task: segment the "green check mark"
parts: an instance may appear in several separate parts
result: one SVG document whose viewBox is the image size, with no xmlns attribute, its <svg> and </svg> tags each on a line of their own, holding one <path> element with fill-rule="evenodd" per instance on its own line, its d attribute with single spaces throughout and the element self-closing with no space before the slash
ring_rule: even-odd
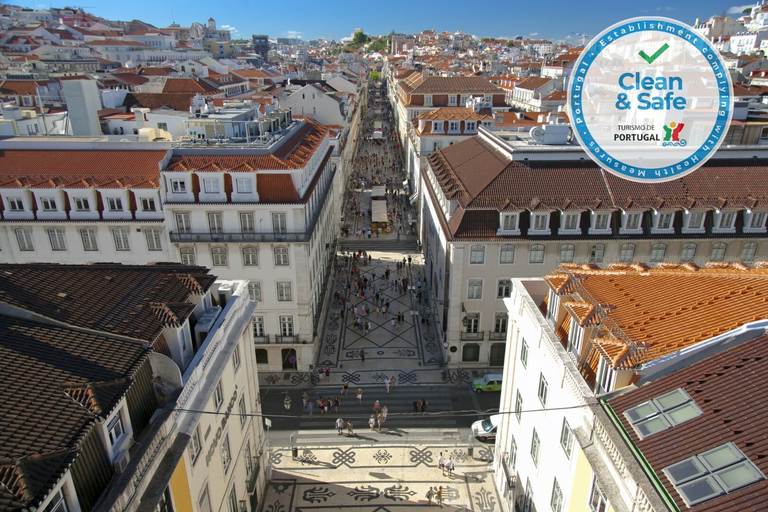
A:
<svg viewBox="0 0 768 512">
<path fill-rule="evenodd" d="M 669 48 L 669 45 L 665 42 L 653 55 L 649 56 L 642 50 L 639 52 L 639 56 L 643 58 L 648 64 L 651 64 Z"/>
</svg>

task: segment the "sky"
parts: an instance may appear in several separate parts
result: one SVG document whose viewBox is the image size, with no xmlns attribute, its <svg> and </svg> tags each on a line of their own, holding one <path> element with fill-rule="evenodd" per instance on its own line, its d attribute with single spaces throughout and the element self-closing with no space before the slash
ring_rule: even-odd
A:
<svg viewBox="0 0 768 512">
<path fill-rule="evenodd" d="M 165 27 L 174 21 L 182 26 L 188 26 L 193 22 L 206 23 L 210 16 L 216 20 L 217 28 L 231 30 L 234 38 L 248 38 L 253 34 L 266 34 L 272 37 L 299 37 L 306 40 L 320 38 L 339 40 L 350 35 L 357 26 L 367 34 L 377 36 L 395 31 L 409 34 L 429 29 L 452 32 L 459 31 L 481 37 L 511 38 L 518 36 L 581 43 L 583 33 L 587 40 L 612 24 L 635 16 L 664 16 L 693 25 L 697 17 L 704 20 L 714 15 L 739 13 L 755 3 L 736 3 L 711 0 L 695 0 L 656 2 L 652 0 L 488 0 L 478 3 L 455 0 L 387 0 L 379 2 L 340 0 L 333 2 L 321 2 L 305 0 L 280 1 L 238 0 L 221 0 L 217 2 L 206 0 L 141 0 L 121 1 L 81 0 L 67 4 L 7 2 L 32 8 L 77 6 L 95 15 L 109 19 L 127 21 L 138 19 L 158 27 Z"/>
</svg>

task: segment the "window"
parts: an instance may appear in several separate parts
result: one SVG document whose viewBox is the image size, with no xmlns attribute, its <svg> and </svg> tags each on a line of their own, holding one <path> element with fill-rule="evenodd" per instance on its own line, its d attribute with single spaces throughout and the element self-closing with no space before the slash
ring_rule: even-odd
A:
<svg viewBox="0 0 768 512">
<path fill-rule="evenodd" d="M 48 234 L 52 251 L 65 251 L 66 249 L 64 234 L 62 230 L 57 228 L 53 228 L 48 230 Z"/>
<path fill-rule="evenodd" d="M 540 441 L 539 437 L 535 428 L 533 430 L 531 448 L 530 452 L 534 465 L 538 467 L 538 462 L 540 447 Z"/>
<path fill-rule="evenodd" d="M 288 249 L 287 247 L 275 247 L 273 251 L 274 253 L 274 261 L 276 266 L 286 266 L 289 264 Z"/>
<path fill-rule="evenodd" d="M 198 501 L 198 508 L 200 512 L 211 512 L 211 508 L 208 488 L 207 483 L 202 492 Z"/>
<path fill-rule="evenodd" d="M 211 247 L 212 266 L 227 266 L 227 251 L 225 247 Z"/>
<path fill-rule="evenodd" d="M 702 411 L 695 402 L 681 387 L 670 392 L 634 407 L 624 412 L 625 417 L 629 420 L 638 435 L 642 439 L 659 432 L 673 427 L 701 415 Z"/>
<path fill-rule="evenodd" d="M 257 349 L 255 350 L 256 358 L 256 363 L 259 364 L 267 364 L 269 363 L 268 358 L 268 351 L 265 349 Z"/>
<path fill-rule="evenodd" d="M 177 229 L 180 234 L 187 234 L 191 233 L 190 214 L 188 213 L 179 213 L 175 214 L 176 220 Z"/>
<path fill-rule="evenodd" d="M 255 232 L 254 225 L 254 217 L 253 213 L 241 213 L 240 216 L 241 232 L 244 233 L 251 234 Z"/>
<path fill-rule="evenodd" d="M 228 505 L 228 512 L 239 512 L 235 485 L 233 484 L 232 488 L 229 493 L 227 501 Z"/>
<path fill-rule="evenodd" d="M 482 279 L 470 279 L 468 282 L 468 294 L 467 299 L 482 299 L 482 287 L 483 283 Z"/>
<path fill-rule="evenodd" d="M 529 352 L 528 345 L 525 339 L 523 339 L 521 345 L 520 360 L 523 366 L 527 368 L 528 350 Z"/>
<path fill-rule="evenodd" d="M 75 198 L 75 209 L 79 212 L 90 211 L 89 200 L 86 198 Z"/>
<path fill-rule="evenodd" d="M 114 419 L 110 421 L 107 427 L 108 438 L 110 443 L 110 446 L 113 447 L 117 444 L 124 431 L 121 417 L 119 411 Z"/>
<path fill-rule="evenodd" d="M 167 131 L 167 123 L 162 123 L 158 122 L 157 125 L 158 129 L 164 130 Z M 155 43 L 153 42 L 152 42 L 153 44 Z"/>
<path fill-rule="evenodd" d="M 257 247 L 252 246 L 248 246 L 243 248 L 242 255 L 243 253 L 243 262 L 244 266 L 258 266 L 258 251 Z"/>
<path fill-rule="evenodd" d="M 543 214 L 532 214 L 532 222 L 533 230 L 538 231 L 543 231 L 548 229 L 549 225 L 549 214 Z"/>
<path fill-rule="evenodd" d="M 566 455 L 566 457 L 570 458 L 571 450 L 574 436 L 572 431 L 566 419 L 564 417 L 561 431 L 560 444 L 564 451 Z"/>
<path fill-rule="evenodd" d="M 592 263 L 598 263 L 603 262 L 604 255 L 605 249 L 605 244 L 593 244 L 590 248 L 590 254 L 589 261 Z"/>
<path fill-rule="evenodd" d="M 521 418 L 523 402 L 522 396 L 519 390 L 517 392 L 515 406 L 515 415 L 519 423 L 521 420 Z"/>
<path fill-rule="evenodd" d="M 721 212 L 718 225 L 718 229 L 725 230 L 729 230 L 733 228 L 735 217 L 735 212 Z"/>
<path fill-rule="evenodd" d="M 712 246 L 711 261 L 722 261 L 725 259 L 725 255 L 727 248 L 727 244 L 721 242 L 719 243 L 714 243 Z"/>
<path fill-rule="evenodd" d="M 8 199 L 9 209 L 12 211 L 22 211 L 24 210 L 24 206 L 23 201 L 21 198 L 10 198 Z"/>
<path fill-rule="evenodd" d="M 265 335 L 264 324 L 264 320 L 263 316 L 253 316 L 253 333 L 254 337 L 264 337 Z M 260 284 L 259 287 L 260 289 Z"/>
<path fill-rule="evenodd" d="M 238 412 L 239 410 L 241 428 L 244 427 L 248 419 L 246 406 L 245 393 L 240 399 L 238 406 Z M 239 354 L 239 350 L 237 353 Z M 239 367 L 239 362 L 238 365 Z"/>
<path fill-rule="evenodd" d="M 523 512 L 531 512 L 534 510 L 533 501 L 533 496 L 532 485 L 529 478 L 527 478 L 526 483 L 525 492 L 523 500 Z"/>
<path fill-rule="evenodd" d="M 205 193 L 219 193 L 220 190 L 219 185 L 219 180 L 216 178 L 204 178 L 203 181 L 204 189 Z"/>
<path fill-rule="evenodd" d="M 113 237 L 116 251 L 130 251 L 129 238 L 129 233 L 127 228 L 117 228 L 113 230 Z"/>
<path fill-rule="evenodd" d="M 289 315 L 282 315 L 279 317 L 280 327 L 280 331 L 282 336 L 293 336 L 294 332 L 293 323 L 293 317 Z"/>
<path fill-rule="evenodd" d="M 433 99 L 431 94 L 425 94 L 424 97 L 424 105 L 427 106 L 432 106 L 432 99 Z"/>
<path fill-rule="evenodd" d="M 664 261 L 666 250 L 666 244 L 660 243 L 652 244 L 652 248 L 650 258 L 650 262 L 660 262 Z"/>
<path fill-rule="evenodd" d="M 588 507 L 591 512 L 607 512 L 609 504 L 604 494 L 598 485 L 596 477 L 594 475 L 588 501 Z"/>
<path fill-rule="evenodd" d="M 245 178 L 237 178 L 236 181 L 237 193 L 252 193 L 252 180 Z"/>
<path fill-rule="evenodd" d="M 547 398 L 548 392 L 548 384 L 542 373 L 540 375 L 539 385 L 538 388 L 538 392 L 537 394 L 542 404 L 542 406 L 546 407 Z"/>
<path fill-rule="evenodd" d="M 237 372 L 241 364 L 240 346 L 236 345 L 233 352 L 232 359 L 234 372 Z"/>
<path fill-rule="evenodd" d="M 466 343 L 462 348 L 462 361 L 467 362 L 475 362 L 479 361 L 479 350 L 480 352 L 479 344 L 475 343 Z"/>
<path fill-rule="evenodd" d="M 515 247 L 512 245 L 502 245 L 500 249 L 500 264 L 513 264 L 515 257 Z"/>
<path fill-rule="evenodd" d="M 147 243 L 147 247 L 148 251 L 161 251 L 162 249 L 160 230 L 155 228 L 150 228 L 145 230 L 145 235 Z"/>
<path fill-rule="evenodd" d="M 291 283 L 288 281 L 277 281 L 277 293 L 278 301 L 292 301 L 291 294 Z"/>
<path fill-rule="evenodd" d="M 687 229 L 692 230 L 698 230 L 702 229 L 702 227 L 705 216 L 704 212 L 698 211 L 691 211 L 688 215 Z"/>
<path fill-rule="evenodd" d="M 599 230 L 605 230 L 609 228 L 610 213 L 596 213 L 595 216 L 595 220 L 594 229 Z"/>
<path fill-rule="evenodd" d="M 190 440 L 189 449 L 189 453 L 193 467 L 202 449 L 202 445 L 200 433 L 198 425 L 193 432 Z"/>
<path fill-rule="evenodd" d="M 155 200 L 154 198 L 141 198 L 142 211 L 148 212 L 152 212 L 156 211 L 156 207 Z"/>
<path fill-rule="evenodd" d="M 671 230 L 674 216 L 674 213 L 670 212 L 662 212 L 658 214 L 657 227 L 658 230 Z"/>
<path fill-rule="evenodd" d="M 20 252 L 21 251 L 34 251 L 31 234 L 27 229 L 23 228 L 17 228 L 15 232 Z"/>
<path fill-rule="evenodd" d="M 532 245 L 529 257 L 529 263 L 534 264 L 539 264 L 544 262 L 544 245 Z"/>
<path fill-rule="evenodd" d="M 207 218 L 208 216 L 209 229 L 210 233 L 215 234 L 219 234 L 223 233 L 223 229 L 222 214 L 220 213 L 208 213 Z"/>
<path fill-rule="evenodd" d="M 196 261 L 194 249 L 193 247 L 181 247 L 180 250 L 180 255 L 181 263 L 185 265 L 196 265 Z"/>
<path fill-rule="evenodd" d="M 448 126 L 449 133 L 450 132 L 458 132 L 459 130 L 459 122 L 457 121 L 449 121 Z"/>
<path fill-rule="evenodd" d="M 569 213 L 564 215 L 563 226 L 564 230 L 577 230 L 579 227 L 579 220 L 580 216 L 576 213 Z"/>
<path fill-rule="evenodd" d="M 751 262 L 755 260 L 756 252 L 758 247 L 757 243 L 744 243 L 741 251 L 740 260 L 746 262 Z"/>
<path fill-rule="evenodd" d="M 222 404 L 224 400 L 223 395 L 223 390 L 222 383 L 223 382 L 219 381 L 214 389 L 213 398 L 214 410 L 218 410 Z"/>
<path fill-rule="evenodd" d="M 472 132 L 476 131 L 476 122 L 474 121 L 466 121 L 465 124 L 465 131 Z"/>
<path fill-rule="evenodd" d="M 55 198 L 42 198 L 41 203 L 42 201 L 43 210 L 46 211 L 55 211 L 57 210 Z"/>
<path fill-rule="evenodd" d="M 467 333 L 479 333 L 479 327 L 480 313 L 466 313 L 467 322 L 465 326 Z"/>
<path fill-rule="evenodd" d="M 455 95 L 449 95 L 448 98 L 449 106 L 456 106 L 457 104 L 457 96 Z"/>
<path fill-rule="evenodd" d="M 560 247 L 560 253 L 559 258 L 560 262 L 567 262 L 565 263 L 573 262 L 575 253 L 575 246 L 572 244 L 565 244 Z"/>
<path fill-rule="evenodd" d="M 689 262 L 693 261 L 695 256 L 697 245 L 694 243 L 685 243 L 682 247 L 680 259 L 681 262 Z"/>
<path fill-rule="evenodd" d="M 741 451 L 734 443 L 729 442 L 708 451 L 668 466 L 663 470 L 689 508 L 695 505 L 752 484 L 766 478 L 761 472 Z"/>
<path fill-rule="evenodd" d="M 230 466 L 231 460 L 231 456 L 230 445 L 228 437 L 228 432 L 223 436 L 220 449 L 222 464 L 225 473 L 227 473 Z"/>
<path fill-rule="evenodd" d="M 619 262 L 632 262 L 634 258 L 635 250 L 635 244 L 622 244 L 620 248 L 620 253 Z"/>
<path fill-rule="evenodd" d="M 49 503 L 46 507 L 43 512 L 69 512 L 69 508 L 66 502 L 65 495 L 61 489 L 55 493 Z"/>
<path fill-rule="evenodd" d="M 97 251 L 98 249 L 97 241 L 95 231 L 96 230 L 88 228 L 84 228 L 80 230 L 80 233 L 84 251 Z"/>
<path fill-rule="evenodd" d="M 508 314 L 505 312 L 496 312 L 494 320 L 494 333 L 506 333 L 507 329 L 508 319 Z"/>
<path fill-rule="evenodd" d="M 286 224 L 286 217 L 285 213 L 273 213 L 272 216 L 273 232 L 277 234 L 282 234 L 286 233 L 287 229 Z"/>
<path fill-rule="evenodd" d="M 556 478 L 554 480 L 551 498 L 550 502 L 551 510 L 554 512 L 561 512 L 563 507 L 564 501 L 564 497 Z"/>
<path fill-rule="evenodd" d="M 433 121 L 432 124 L 432 131 L 435 132 L 442 132 L 443 130 L 443 121 Z"/>
<path fill-rule="evenodd" d="M 186 181 L 183 179 L 171 179 L 171 189 L 172 193 L 186 193 Z"/>
<path fill-rule="evenodd" d="M 640 229 L 640 225 L 642 217 L 642 213 L 628 213 L 626 216 L 626 221 L 625 228 L 628 230 L 636 230 Z"/>
<path fill-rule="evenodd" d="M 518 214 L 503 214 L 502 219 L 502 230 L 507 231 L 515 231 L 517 228 L 517 222 Z"/>
<path fill-rule="evenodd" d="M 762 229 L 765 227 L 766 219 L 766 212 L 754 212 L 751 216 L 749 225 L 749 229 Z"/>
<path fill-rule="evenodd" d="M 498 282 L 497 294 L 497 298 L 509 298 L 511 295 L 511 279 L 500 279 Z"/>
<path fill-rule="evenodd" d="M 612 391 L 615 371 L 613 369 L 605 359 L 601 357 L 599 362 L 598 373 L 598 379 L 596 383 L 598 393 L 607 393 Z"/>
<path fill-rule="evenodd" d="M 485 246 L 480 245 L 476 245 L 471 247 L 470 252 L 470 264 L 484 264 Z"/>
<path fill-rule="evenodd" d="M 120 198 L 111 198 L 111 197 L 107 199 L 109 212 L 110 211 L 123 211 L 122 199 Z"/>
</svg>

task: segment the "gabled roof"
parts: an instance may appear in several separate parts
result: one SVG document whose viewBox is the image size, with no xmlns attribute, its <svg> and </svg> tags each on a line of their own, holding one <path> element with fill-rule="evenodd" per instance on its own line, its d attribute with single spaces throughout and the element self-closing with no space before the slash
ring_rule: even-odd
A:
<svg viewBox="0 0 768 512">
<path fill-rule="evenodd" d="M 446 94 L 453 93 L 458 94 L 462 93 L 469 94 L 484 94 L 488 93 L 499 94 L 504 92 L 485 78 L 473 76 L 456 76 L 452 77 L 430 76 L 426 78 L 420 73 L 414 73 L 399 83 L 398 87 L 408 94 Z"/>
<path fill-rule="evenodd" d="M 211 94 L 217 94 L 221 93 L 218 88 L 202 80 L 198 80 L 191 78 L 167 78 L 164 85 L 163 93 L 188 93 Z"/>
<path fill-rule="evenodd" d="M 116 335 L 128 336 L 152 345 L 165 328 L 178 326 L 191 312 L 191 308 L 176 306 L 183 303 L 187 304 L 191 295 L 201 295 L 210 287 L 215 279 L 205 268 L 179 265 L 135 266 L 114 264 L 94 265 L 6 264 L 0 266 L 0 303 L 74 326 Z M 161 306 L 169 307 L 172 315 Z"/>
<path fill-rule="evenodd" d="M 608 401 L 633 443 L 680 510 L 716 512 L 763 509 L 768 501 L 768 483 L 765 479 L 689 508 L 664 472 L 664 468 L 727 443 L 732 442 L 764 475 L 768 475 L 768 459 L 765 455 L 768 444 L 764 427 L 768 421 L 768 397 L 764 386 L 768 379 L 768 336 L 764 335 L 731 348 L 613 398 Z M 670 428 L 641 439 L 624 415 L 625 411 L 680 388 L 684 389 L 702 411 L 701 415 Z"/>
<path fill-rule="evenodd" d="M 471 108 L 453 107 L 443 107 L 423 113 L 418 116 L 418 119 L 431 120 L 486 120 L 493 119 L 493 116 L 487 114 L 476 112 Z"/>
</svg>

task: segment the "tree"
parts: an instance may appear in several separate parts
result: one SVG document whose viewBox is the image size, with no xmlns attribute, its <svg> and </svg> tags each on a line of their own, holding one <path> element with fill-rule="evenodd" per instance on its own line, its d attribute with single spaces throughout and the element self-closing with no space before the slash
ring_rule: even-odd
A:
<svg viewBox="0 0 768 512">
<path fill-rule="evenodd" d="M 380 77 L 380 73 L 379 72 L 374 70 L 375 71 L 371 71 L 370 74 L 371 80 L 375 82 L 379 81 Z"/>
<path fill-rule="evenodd" d="M 362 32 L 356 32 L 353 37 L 352 44 L 353 45 L 357 47 L 361 46 L 363 44 L 370 42 L 370 37 L 364 33 Z"/>
</svg>

